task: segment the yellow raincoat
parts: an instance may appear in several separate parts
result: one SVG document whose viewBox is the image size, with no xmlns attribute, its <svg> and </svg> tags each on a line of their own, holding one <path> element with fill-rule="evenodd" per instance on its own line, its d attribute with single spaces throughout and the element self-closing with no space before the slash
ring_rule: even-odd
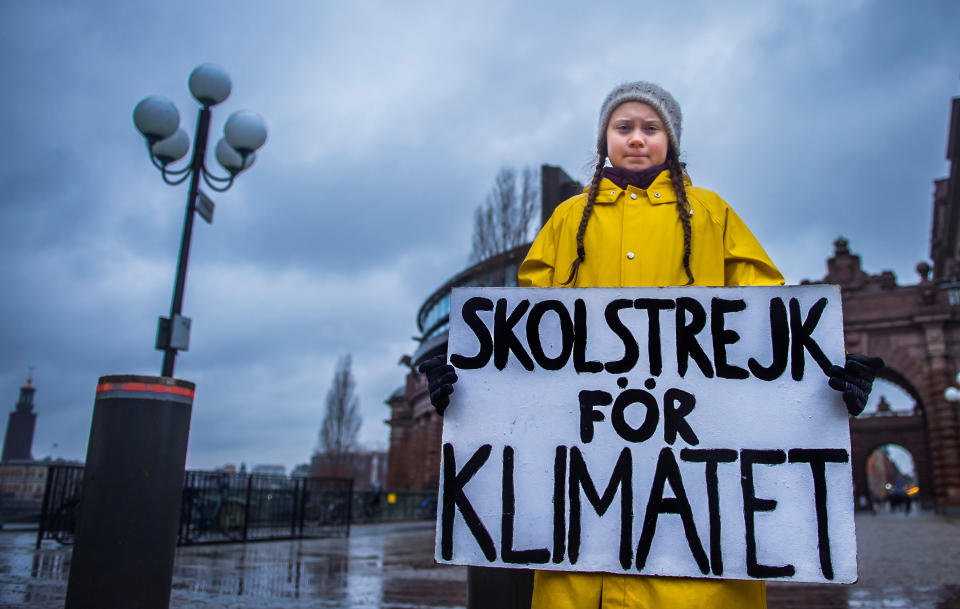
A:
<svg viewBox="0 0 960 609">
<path fill-rule="evenodd" d="M 603 179 L 584 237 L 585 259 L 572 286 L 576 287 L 681 286 L 688 282 L 682 263 L 683 235 L 668 170 L 663 172 L 644 190 L 630 186 L 623 190 L 607 179 Z M 658 577 L 596 573 L 536 571 L 532 609 L 593 609 L 597 608 L 664 609 L 763 609 L 767 606 L 764 582 L 730 580 Z M 693 213 L 691 217 L 692 245 L 690 264 L 696 286 L 717 286 L 783 285 L 784 279 L 747 227 L 725 201 L 714 193 L 685 183 Z M 576 255 L 576 235 L 587 198 L 586 191 L 560 204 L 535 240 L 518 273 L 520 287 L 554 287 L 566 280 Z"/>
</svg>

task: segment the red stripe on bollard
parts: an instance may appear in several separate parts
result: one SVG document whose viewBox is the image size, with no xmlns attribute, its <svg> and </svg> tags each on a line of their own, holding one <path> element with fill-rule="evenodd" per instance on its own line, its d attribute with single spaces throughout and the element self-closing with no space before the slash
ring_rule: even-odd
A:
<svg viewBox="0 0 960 609">
<path fill-rule="evenodd" d="M 97 393 L 108 391 L 123 391 L 146 392 L 177 395 L 192 398 L 194 397 L 194 390 L 186 387 L 171 385 L 158 384 L 138 382 L 103 382 L 97 385 Z"/>
</svg>

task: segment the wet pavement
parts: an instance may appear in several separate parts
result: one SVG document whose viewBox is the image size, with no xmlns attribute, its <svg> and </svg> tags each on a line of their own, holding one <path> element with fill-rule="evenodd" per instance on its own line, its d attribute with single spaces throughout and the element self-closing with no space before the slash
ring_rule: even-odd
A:
<svg viewBox="0 0 960 609">
<path fill-rule="evenodd" d="M 388 609 L 465 607 L 466 568 L 436 565 L 433 559 L 433 522 L 354 525 L 348 538 L 194 546 L 177 548 L 170 607 L 178 609 L 275 608 L 381 608 Z M 71 556 L 69 548 L 46 540 L 40 550 L 34 550 L 36 532 L 0 532 L 0 608 L 61 609 L 64 603 Z"/>
<path fill-rule="evenodd" d="M 433 562 L 433 525 L 429 521 L 353 526 L 350 538 L 186 547 L 178 549 L 170 608 L 232 609 L 237 608 L 403 609 L 465 607 L 466 568 L 441 566 Z M 960 609 L 960 519 L 930 514 L 857 516 L 860 581 L 852 586 L 773 583 L 768 586 L 768 609 Z M 0 536 L 0 608 L 59 609 L 63 607 L 71 555 L 70 549 L 46 540 L 40 550 L 34 550 L 35 532 L 1 531 Z"/>
</svg>

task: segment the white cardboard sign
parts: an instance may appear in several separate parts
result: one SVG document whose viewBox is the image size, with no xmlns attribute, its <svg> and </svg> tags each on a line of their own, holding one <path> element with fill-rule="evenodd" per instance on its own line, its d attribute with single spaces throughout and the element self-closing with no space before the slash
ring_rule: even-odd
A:
<svg viewBox="0 0 960 609">
<path fill-rule="evenodd" d="M 841 300 L 836 286 L 790 287 L 706 288 L 462 288 L 452 294 L 448 355 L 460 378 L 444 418 L 440 493 L 435 554 L 440 563 L 693 577 L 851 583 L 857 578 L 848 416 L 839 393 L 828 387 L 824 367 L 844 361 Z"/>
</svg>

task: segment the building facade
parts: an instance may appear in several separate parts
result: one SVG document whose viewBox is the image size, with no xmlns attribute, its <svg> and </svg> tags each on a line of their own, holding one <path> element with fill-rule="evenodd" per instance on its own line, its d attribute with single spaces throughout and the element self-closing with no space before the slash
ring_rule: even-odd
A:
<svg viewBox="0 0 960 609">
<path fill-rule="evenodd" d="M 48 462 L 39 462 L 28 461 L 17 463 L 13 462 L 0 464 L 0 505 L 3 509 L 11 504 L 26 504 L 40 506 L 43 499 L 48 467 Z"/>
<path fill-rule="evenodd" d="M 353 451 L 339 455 L 317 452 L 312 456 L 309 471 L 310 477 L 335 478 L 353 478 L 353 490 L 378 490 L 384 488 L 387 472 L 387 451 Z"/>
</svg>

